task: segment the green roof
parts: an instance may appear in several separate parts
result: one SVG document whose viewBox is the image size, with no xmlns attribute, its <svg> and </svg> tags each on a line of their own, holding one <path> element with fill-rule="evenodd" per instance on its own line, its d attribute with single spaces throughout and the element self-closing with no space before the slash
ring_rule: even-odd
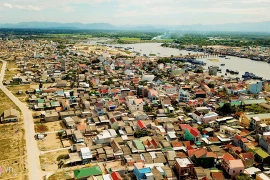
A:
<svg viewBox="0 0 270 180">
<path fill-rule="evenodd" d="M 248 99 L 250 100 L 245 100 L 242 102 L 246 105 L 259 104 L 267 103 L 265 99 Z"/>
<path fill-rule="evenodd" d="M 259 149 L 256 151 L 256 155 L 257 154 L 264 159 L 270 156 L 269 155 L 269 154 L 261 149 Z"/>
<path fill-rule="evenodd" d="M 73 172 L 76 179 L 82 178 L 86 178 L 91 176 L 102 175 L 102 171 L 99 166 L 95 166 L 86 168 L 75 170 Z"/>
<path fill-rule="evenodd" d="M 145 148 L 142 142 L 138 140 L 133 140 L 133 141 L 135 145 L 138 150 L 145 150 Z"/>
<path fill-rule="evenodd" d="M 230 103 L 232 107 L 233 106 L 240 106 L 242 102 L 240 101 L 234 101 Z M 225 103 L 222 102 L 218 104 L 220 105 L 218 106 L 223 107 Z"/>
<path fill-rule="evenodd" d="M 38 103 L 44 103 L 44 99 L 38 99 Z"/>
</svg>

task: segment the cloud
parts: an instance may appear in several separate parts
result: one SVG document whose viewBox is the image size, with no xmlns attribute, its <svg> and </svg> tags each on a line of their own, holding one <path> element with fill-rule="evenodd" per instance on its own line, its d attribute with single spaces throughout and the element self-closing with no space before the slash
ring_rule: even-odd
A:
<svg viewBox="0 0 270 180">
<path fill-rule="evenodd" d="M 67 7 L 62 8 L 62 11 L 67 12 L 72 12 L 76 10 L 74 8 L 70 6 L 65 6 Z"/>
<path fill-rule="evenodd" d="M 12 5 L 7 3 L 4 3 L 3 6 L 7 8 L 12 8 Z"/>
<path fill-rule="evenodd" d="M 14 5 L 6 3 L 3 4 L 4 7 L 12 9 L 12 8 L 17 9 L 25 10 L 34 11 L 40 11 L 41 9 L 39 7 L 31 5 L 23 5 L 25 6 L 21 5 Z"/>
</svg>

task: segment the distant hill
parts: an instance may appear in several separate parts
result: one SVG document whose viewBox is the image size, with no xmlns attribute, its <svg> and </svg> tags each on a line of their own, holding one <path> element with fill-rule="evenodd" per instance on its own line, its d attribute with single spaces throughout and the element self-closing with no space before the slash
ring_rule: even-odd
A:
<svg viewBox="0 0 270 180">
<path fill-rule="evenodd" d="M 88 24 L 76 23 L 66 23 L 48 22 L 20 22 L 22 23 L 12 24 L 0 24 L 0 28 L 22 28 L 41 29 L 55 29 L 53 28 L 59 29 L 63 28 L 64 29 L 106 29 L 110 30 L 115 29 L 115 26 L 112 25 L 107 23 L 92 23 Z"/>
<path fill-rule="evenodd" d="M 251 23 L 247 22 L 241 23 L 229 23 L 225 24 L 205 25 L 201 24 L 187 25 L 178 25 L 168 26 L 162 25 L 154 26 L 150 25 L 136 26 L 127 25 L 123 26 L 117 26 L 107 23 L 90 23 L 86 24 L 80 23 L 67 23 L 47 22 L 23 22 L 15 24 L 0 24 L 0 28 L 21 28 L 28 29 L 26 28 L 33 29 L 87 29 L 92 30 L 90 29 L 103 30 L 131 30 L 154 31 L 166 30 L 175 31 L 201 31 L 205 32 L 214 31 L 223 31 L 254 32 L 270 32 L 270 21 L 263 22 L 255 22 Z"/>
</svg>

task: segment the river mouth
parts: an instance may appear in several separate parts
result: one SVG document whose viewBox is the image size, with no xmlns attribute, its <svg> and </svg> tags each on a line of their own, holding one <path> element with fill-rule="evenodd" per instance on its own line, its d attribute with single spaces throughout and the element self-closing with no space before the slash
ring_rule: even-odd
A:
<svg viewBox="0 0 270 180">
<path fill-rule="evenodd" d="M 241 58 L 233 56 L 228 56 L 224 58 L 216 56 L 209 56 L 201 52 L 195 52 L 165 47 L 161 47 L 161 43 L 140 43 L 136 44 L 109 44 L 109 46 L 115 47 L 132 48 L 128 51 L 134 52 L 138 52 L 141 56 L 145 55 L 146 56 L 153 54 L 160 57 L 182 56 L 189 55 L 193 55 L 198 57 L 197 60 L 203 61 L 207 64 L 205 68 L 212 66 L 220 66 L 221 72 L 217 75 L 223 75 L 229 77 L 240 77 L 247 72 L 253 73 L 256 75 L 265 79 L 270 79 L 270 66 L 267 62 L 255 61 L 245 58 Z M 240 72 L 238 74 L 230 74 L 226 73 L 226 69 Z"/>
</svg>

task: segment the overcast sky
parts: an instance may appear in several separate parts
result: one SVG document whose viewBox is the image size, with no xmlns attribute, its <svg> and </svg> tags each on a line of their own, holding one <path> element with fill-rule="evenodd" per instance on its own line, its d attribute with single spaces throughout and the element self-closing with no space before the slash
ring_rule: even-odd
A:
<svg viewBox="0 0 270 180">
<path fill-rule="evenodd" d="M 66 22 L 97 23 L 110 23 L 116 25 L 142 25 L 146 24 L 151 25 L 170 25 L 193 24 L 216 24 L 240 22 L 251 22 L 270 21 L 270 0 L 0 0 L 0 23 L 12 23 L 32 21 Z"/>
</svg>

